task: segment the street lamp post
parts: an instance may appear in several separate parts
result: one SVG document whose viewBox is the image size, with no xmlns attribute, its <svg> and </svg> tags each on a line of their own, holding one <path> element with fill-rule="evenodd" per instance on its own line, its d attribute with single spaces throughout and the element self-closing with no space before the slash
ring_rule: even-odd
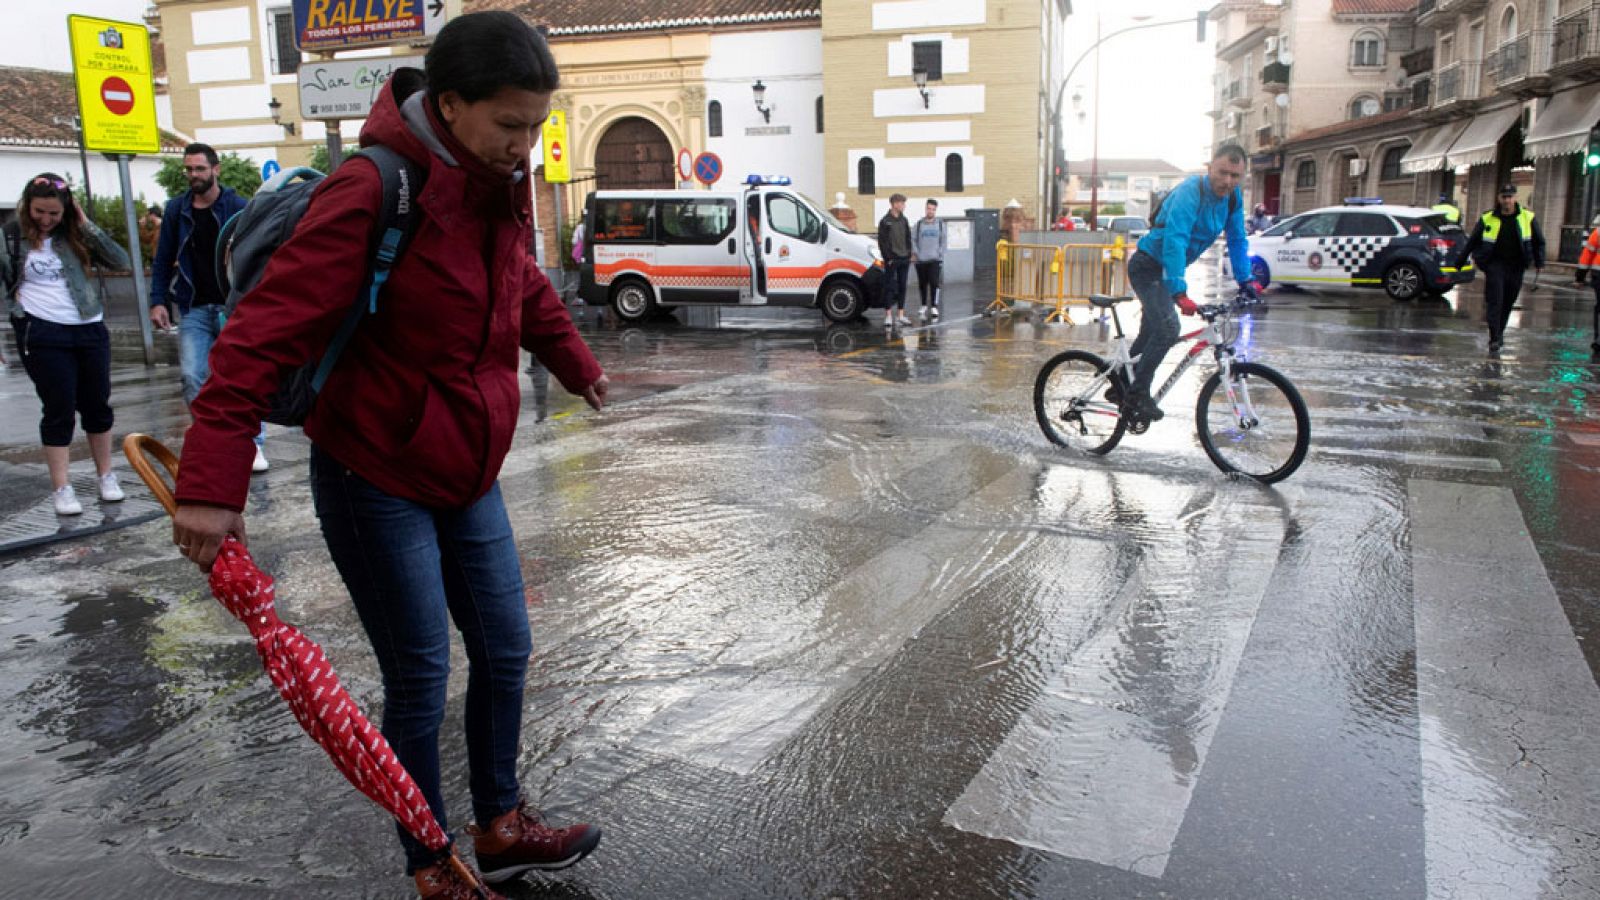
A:
<svg viewBox="0 0 1600 900">
<path fill-rule="evenodd" d="M 1195 24 L 1197 28 L 1197 41 L 1205 41 L 1205 27 L 1208 13 L 1201 11 L 1193 18 L 1178 19 L 1136 24 L 1101 36 L 1097 17 L 1097 40 L 1083 52 L 1068 70 L 1056 93 L 1050 116 L 1052 132 L 1050 160 L 1052 167 L 1056 151 L 1060 146 L 1060 112 L 1065 90 L 1078 66 L 1103 43 L 1113 38 L 1133 31 L 1182 24 Z M 1059 179 L 1052 179 L 1052 213 L 1059 204 Z M 1097 148 L 1098 102 L 1096 105 L 1096 130 L 1095 143 Z M 1094 192 L 1094 184 L 1092 180 L 1090 191 Z M 1096 91 L 1098 96 L 1098 76 L 1096 82 Z"/>
</svg>

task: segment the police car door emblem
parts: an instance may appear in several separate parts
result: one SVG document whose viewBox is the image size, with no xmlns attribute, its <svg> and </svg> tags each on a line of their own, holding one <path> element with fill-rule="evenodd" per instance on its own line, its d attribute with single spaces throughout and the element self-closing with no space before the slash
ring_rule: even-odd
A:
<svg viewBox="0 0 1600 900">
<path fill-rule="evenodd" d="M 1307 266 L 1314 271 L 1320 270 L 1323 264 L 1323 258 L 1321 252 L 1312 252 L 1307 259 Z"/>
</svg>

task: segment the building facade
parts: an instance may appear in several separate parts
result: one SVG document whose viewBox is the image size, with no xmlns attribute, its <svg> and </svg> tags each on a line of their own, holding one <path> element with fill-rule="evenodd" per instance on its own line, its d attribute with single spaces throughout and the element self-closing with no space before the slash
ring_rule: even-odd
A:
<svg viewBox="0 0 1600 900">
<path fill-rule="evenodd" d="M 1152 193 L 1169 191 L 1189 174 L 1179 167 L 1161 159 L 1131 159 L 1101 158 L 1097 160 L 1071 160 L 1068 165 L 1070 176 L 1065 194 L 1072 209 L 1087 208 L 1092 200 L 1097 200 L 1102 210 L 1106 204 L 1120 205 L 1127 215 L 1147 215 Z M 1098 177 L 1099 191 L 1091 191 L 1091 175 Z"/>
<path fill-rule="evenodd" d="M 900 192 L 920 202 L 938 198 L 942 215 L 958 216 L 968 209 L 1003 207 L 1015 200 L 1033 221 L 1045 221 L 1054 137 L 1051 116 L 1061 76 L 1065 23 L 1072 9 L 1066 0 L 896 0 L 889 2 L 822 0 L 823 84 L 830 104 L 825 139 L 825 179 L 830 191 L 841 192 L 856 215 L 876 221 L 887 209 L 889 195 Z"/>
<path fill-rule="evenodd" d="M 1416 26 L 1415 0 L 1226 0 L 1211 10 L 1219 31 L 1214 134 L 1215 142 L 1234 141 L 1247 148 L 1252 160 L 1248 197 L 1278 215 L 1338 202 L 1350 196 L 1380 196 L 1390 202 L 1411 202 L 1418 188 L 1412 173 L 1397 171 L 1396 164 L 1427 124 L 1408 115 L 1418 96 L 1404 63 L 1429 37 Z"/>
</svg>

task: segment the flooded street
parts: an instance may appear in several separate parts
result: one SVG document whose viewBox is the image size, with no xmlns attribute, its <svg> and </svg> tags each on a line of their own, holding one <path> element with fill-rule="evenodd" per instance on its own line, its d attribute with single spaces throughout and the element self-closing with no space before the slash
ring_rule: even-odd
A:
<svg viewBox="0 0 1600 900">
<path fill-rule="evenodd" d="M 558 823 L 583 818 L 605 828 L 602 846 L 577 868 L 504 886 L 512 898 L 629 898 L 1600 898 L 1600 581 L 1600 368 L 1589 350 L 1592 293 L 1549 284 L 1525 296 L 1500 357 L 1487 357 L 1477 285 L 1446 299 L 1394 304 L 1381 293 L 1273 293 L 1241 323 L 1241 350 L 1290 377 L 1311 408 L 1312 450 L 1299 472 L 1273 488 L 1219 474 L 1194 436 L 1194 395 L 1209 366 L 1190 373 L 1164 404 L 1167 417 L 1099 459 L 1048 444 L 1033 419 L 1032 380 L 1046 358 L 1072 346 L 1107 353 L 1111 331 L 1077 309 L 1073 328 L 975 315 L 988 298 L 953 295 L 943 324 L 887 334 L 878 320 L 830 327 L 815 313 L 733 312 L 620 329 L 580 307 L 584 332 L 614 381 L 614 407 L 597 416 L 555 386 L 545 407 L 530 392 L 502 484 L 521 552 L 534 642 L 524 716 L 523 787 Z M 165 519 L 0 555 L 0 897 L 411 897 L 387 817 L 341 778 L 266 681 L 249 637 L 173 549 Z M 378 720 L 380 674 L 312 515 L 303 436 L 279 430 L 247 511 L 251 551 L 278 580 L 281 614 L 323 645 L 352 693 Z M 31 386 L 17 366 L 0 373 L 0 498 L 41 479 Z M 137 427 L 176 442 L 185 422 L 175 369 L 116 370 L 117 435 Z M 457 645 L 443 751 L 452 830 L 470 814 L 461 722 L 467 663 Z"/>
</svg>

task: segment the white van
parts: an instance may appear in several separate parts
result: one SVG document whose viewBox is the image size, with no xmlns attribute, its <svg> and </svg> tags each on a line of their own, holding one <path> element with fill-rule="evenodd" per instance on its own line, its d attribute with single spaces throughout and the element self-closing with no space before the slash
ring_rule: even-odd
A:
<svg viewBox="0 0 1600 900">
<path fill-rule="evenodd" d="M 658 309 L 690 304 L 757 306 L 761 305 L 818 307 L 830 321 L 843 322 L 860 316 L 881 287 L 882 267 L 875 238 L 853 232 L 788 185 L 788 180 L 751 177 L 742 191 L 691 190 L 599 191 L 590 195 L 585 210 L 585 242 L 580 292 L 588 305 L 611 304 L 621 320 L 638 321 Z"/>
</svg>

